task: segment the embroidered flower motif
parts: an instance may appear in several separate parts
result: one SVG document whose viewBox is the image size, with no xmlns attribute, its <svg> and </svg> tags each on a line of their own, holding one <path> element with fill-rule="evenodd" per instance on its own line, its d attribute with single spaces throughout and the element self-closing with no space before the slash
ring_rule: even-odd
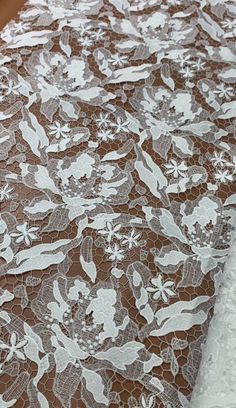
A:
<svg viewBox="0 0 236 408">
<path fill-rule="evenodd" d="M 192 62 L 191 57 L 191 55 L 188 55 L 180 54 L 176 59 L 176 61 L 180 66 L 182 69 L 185 65 L 193 63 Z"/>
<path fill-rule="evenodd" d="M 107 222 L 106 225 L 106 229 L 104 230 L 99 230 L 99 233 L 102 235 L 106 236 L 107 241 L 110 242 L 114 238 L 120 239 L 122 237 L 120 233 L 117 232 L 120 231 L 121 227 L 121 224 L 118 224 L 114 226 L 109 222 Z"/>
<path fill-rule="evenodd" d="M 184 177 L 185 177 L 185 173 L 188 169 L 188 167 L 186 166 L 184 161 L 178 164 L 176 160 L 172 159 L 171 158 L 170 163 L 166 164 L 165 166 L 167 169 L 166 174 L 173 174 L 174 178 L 178 178 L 179 176 Z"/>
<path fill-rule="evenodd" d="M 85 36 L 80 38 L 79 37 L 78 41 L 82 47 L 87 48 L 85 47 L 90 47 L 92 46 L 94 42 L 92 38 L 88 36 Z"/>
<path fill-rule="evenodd" d="M 215 151 L 212 158 L 210 160 L 213 164 L 215 167 L 220 166 L 220 167 L 224 167 L 224 166 L 226 162 L 226 160 L 224 158 L 224 152 L 219 152 Z"/>
<path fill-rule="evenodd" d="M 100 30 L 94 32 L 91 34 L 92 38 L 96 41 L 100 41 L 104 40 L 104 38 L 106 34 L 102 29 L 98 29 Z"/>
<path fill-rule="evenodd" d="M 112 132 L 111 130 L 107 129 L 101 129 L 97 134 L 97 138 L 103 140 L 101 141 L 106 141 L 113 140 L 115 136 Z"/>
<path fill-rule="evenodd" d="M 129 122 L 127 121 L 122 121 L 122 118 L 120 117 L 119 116 L 116 120 L 116 122 L 111 123 L 111 125 L 114 129 L 115 127 L 115 133 L 120 133 L 125 132 L 123 133 L 129 132 L 128 126 Z"/>
<path fill-rule="evenodd" d="M 62 125 L 57 121 L 55 121 L 53 125 L 48 126 L 50 130 L 49 134 L 55 136 L 57 140 L 58 139 L 61 137 L 68 137 L 68 134 L 71 130 L 68 124 Z"/>
<path fill-rule="evenodd" d="M 138 240 L 141 234 L 136 234 L 134 229 L 133 228 L 129 235 L 123 235 L 123 240 L 121 241 L 123 245 L 127 244 L 129 249 L 132 249 L 135 245 L 137 248 L 138 244 Z"/>
<path fill-rule="evenodd" d="M 231 87 L 226 87 L 223 83 L 217 86 L 216 85 L 216 90 L 213 92 L 216 94 L 221 98 L 223 98 L 227 100 L 230 100 L 234 95 L 234 89 Z"/>
<path fill-rule="evenodd" d="M 92 32 L 93 26 L 90 24 L 85 24 L 81 22 L 79 25 L 79 27 L 77 29 L 81 37 L 85 35 L 89 35 L 88 36 L 93 34 L 93 30 Z"/>
<path fill-rule="evenodd" d="M 0 77 L 0 101 L 4 101 L 5 98 L 11 94 L 18 95 L 19 93 L 20 84 L 15 83 L 12 79 L 7 82 L 6 83 L 7 79 L 5 76 L 1 76 L 3 77 Z"/>
<path fill-rule="evenodd" d="M 15 188 L 11 188 L 8 184 L 8 182 L 5 186 L 0 188 L 0 202 L 5 200 L 9 200 L 11 195 L 11 193 L 14 189 Z"/>
<path fill-rule="evenodd" d="M 128 63 L 127 56 L 121 55 L 117 53 L 115 54 L 113 54 L 108 60 L 112 65 L 121 67 Z"/>
<path fill-rule="evenodd" d="M 10 234 L 12 236 L 11 237 L 15 238 L 16 243 L 19 244 L 23 242 L 28 246 L 32 243 L 30 242 L 38 239 L 38 237 L 35 233 L 40 229 L 37 227 L 32 227 L 28 228 L 28 224 L 29 223 L 25 222 L 23 224 L 16 226 L 16 230 L 19 232 L 14 232 Z"/>
<path fill-rule="evenodd" d="M 195 74 L 194 70 L 192 69 L 188 66 L 185 67 L 180 70 L 180 72 L 184 78 L 193 78 Z"/>
<path fill-rule="evenodd" d="M 236 28 L 236 21 L 231 19 L 226 19 L 228 18 L 224 19 L 225 20 L 221 22 L 222 27 L 225 28 L 231 29 Z"/>
<path fill-rule="evenodd" d="M 110 260 L 115 261 L 120 261 L 124 259 L 124 253 L 125 251 L 119 248 L 118 244 L 115 244 L 113 247 L 109 246 L 105 251 L 106 253 L 111 254 L 109 257 Z"/>
<path fill-rule="evenodd" d="M 159 276 L 151 279 L 151 284 L 152 282 L 153 287 L 147 287 L 147 291 L 151 293 L 154 300 L 158 300 L 161 299 L 165 302 L 168 302 L 169 298 L 175 295 L 175 293 L 171 288 L 173 287 L 174 283 L 173 281 L 169 281 L 163 282 L 163 279 L 161 275 L 157 275 Z"/>
<path fill-rule="evenodd" d="M 191 61 L 191 65 L 193 69 L 194 68 L 196 71 L 200 71 L 203 70 L 206 64 L 199 58 L 197 58 L 199 59 L 195 61 Z"/>
<path fill-rule="evenodd" d="M 15 22 L 11 27 L 12 30 L 16 33 L 23 33 L 30 29 L 30 23 L 17 22 L 17 23 Z"/>
<path fill-rule="evenodd" d="M 11 359 L 15 357 L 15 356 L 21 360 L 25 360 L 25 356 L 21 349 L 27 344 L 27 340 L 21 340 L 21 341 L 17 343 L 17 335 L 14 331 L 11 335 L 10 340 L 10 345 L 2 343 L 0 343 L 0 349 L 2 350 L 6 350 L 8 353 L 6 358 L 5 361 L 6 362 L 10 361 Z"/>
<path fill-rule="evenodd" d="M 99 127 L 104 127 L 106 128 L 112 124 L 110 123 L 112 123 L 110 119 L 109 120 L 110 114 L 108 113 L 100 113 L 96 119 L 95 120 L 95 121 Z"/>
<path fill-rule="evenodd" d="M 219 172 L 215 173 L 215 179 L 221 182 L 222 183 L 227 183 L 228 181 L 232 181 L 233 179 L 233 175 L 229 173 L 228 169 L 223 171 L 219 170 L 217 171 Z"/>
</svg>

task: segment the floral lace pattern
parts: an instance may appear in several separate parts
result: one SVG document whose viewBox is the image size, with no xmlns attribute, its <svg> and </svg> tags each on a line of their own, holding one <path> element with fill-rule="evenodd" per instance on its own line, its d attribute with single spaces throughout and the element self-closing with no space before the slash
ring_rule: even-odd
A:
<svg viewBox="0 0 236 408">
<path fill-rule="evenodd" d="M 188 408 L 200 364 L 202 348 L 234 232 L 236 195 L 235 91 L 236 63 L 235 37 L 236 33 L 236 7 L 232 0 L 29 0 L 18 21 L 11 21 L 1 33 L 0 60 L 0 236 L 0 325 L 1 407 L 63 408 Z M 209 407 L 202 398 L 200 408 Z"/>
</svg>

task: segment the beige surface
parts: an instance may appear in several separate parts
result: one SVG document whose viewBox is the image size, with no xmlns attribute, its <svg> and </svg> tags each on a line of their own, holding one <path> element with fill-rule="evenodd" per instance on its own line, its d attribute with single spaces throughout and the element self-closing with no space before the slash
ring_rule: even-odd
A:
<svg viewBox="0 0 236 408">
<path fill-rule="evenodd" d="M 25 3 L 25 0 L 0 0 L 0 29 L 2 29 L 8 22 L 9 21 L 17 15 L 17 13 Z"/>
</svg>

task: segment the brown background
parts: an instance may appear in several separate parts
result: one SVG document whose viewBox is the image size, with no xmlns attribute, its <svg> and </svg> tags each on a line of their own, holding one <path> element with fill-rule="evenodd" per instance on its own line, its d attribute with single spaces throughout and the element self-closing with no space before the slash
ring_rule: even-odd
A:
<svg viewBox="0 0 236 408">
<path fill-rule="evenodd" d="M 0 0 L 0 31 L 7 23 L 7 22 L 14 18 L 17 14 L 18 10 L 19 11 L 26 1 L 24 0 Z"/>
</svg>

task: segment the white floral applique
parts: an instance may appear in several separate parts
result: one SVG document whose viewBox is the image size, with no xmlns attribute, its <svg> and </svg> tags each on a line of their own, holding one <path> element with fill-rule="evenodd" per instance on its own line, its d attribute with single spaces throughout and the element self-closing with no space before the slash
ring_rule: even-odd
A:
<svg viewBox="0 0 236 408">
<path fill-rule="evenodd" d="M 154 300 L 158 300 L 160 299 L 164 301 L 164 302 L 168 302 L 169 298 L 175 295 L 175 293 L 172 288 L 175 282 L 171 281 L 163 281 L 163 279 L 161 275 L 157 275 L 159 276 L 151 279 L 151 284 L 154 286 L 147 287 L 147 291 L 151 293 Z"/>
<path fill-rule="evenodd" d="M 113 238 L 115 238 L 120 239 L 122 236 L 119 232 L 121 228 L 121 224 L 118 224 L 114 226 L 109 222 L 107 222 L 106 227 L 106 229 L 102 230 L 99 231 L 100 234 L 106 237 L 106 240 L 110 243 Z"/>
<path fill-rule="evenodd" d="M 24 222 L 23 224 L 16 226 L 16 228 L 17 232 L 15 232 L 11 233 L 11 237 L 13 237 L 14 238 L 16 243 L 19 244 L 23 242 L 24 244 L 28 246 L 30 245 L 32 241 L 37 240 L 39 239 L 36 233 L 39 229 L 39 227 L 30 227 L 28 228 L 27 222 Z"/>
<path fill-rule="evenodd" d="M 123 260 L 125 256 L 124 253 L 125 251 L 118 246 L 119 245 L 115 243 L 114 246 L 110 246 L 106 249 L 105 250 L 106 253 L 109 254 L 109 259 L 113 261 L 121 261 Z"/>
<path fill-rule="evenodd" d="M 67 136 L 71 129 L 70 128 L 68 124 L 61 125 L 59 122 L 55 121 L 54 124 L 50 125 L 49 127 L 50 131 L 49 134 L 55 136 L 57 140 L 58 139 L 61 137 L 67 137 Z"/>
<path fill-rule="evenodd" d="M 17 334 L 14 332 L 13 332 L 10 338 L 10 343 L 9 345 L 2 342 L 0 344 L 0 348 L 1 350 L 5 350 L 7 353 L 7 355 L 5 361 L 6 363 L 15 357 L 21 360 L 25 360 L 26 359 L 23 348 L 26 346 L 27 342 L 25 339 L 18 342 L 17 341 Z"/>
<path fill-rule="evenodd" d="M 8 183 L 4 185 L 5 186 L 0 187 L 0 202 L 5 200 L 9 200 L 11 196 L 11 194 L 14 190 L 14 188 L 10 187 Z"/>
<path fill-rule="evenodd" d="M 170 163 L 166 164 L 165 166 L 167 170 L 166 169 L 166 174 L 173 175 L 174 178 L 178 178 L 179 176 L 183 177 L 187 176 L 186 175 L 185 171 L 186 172 L 188 168 L 183 160 L 181 163 L 177 163 L 176 160 L 172 159 L 171 159 Z"/>
<path fill-rule="evenodd" d="M 141 234 L 136 233 L 134 229 L 132 229 L 129 234 L 130 235 L 123 235 L 122 240 L 123 241 L 121 241 L 123 245 L 128 245 L 128 248 L 131 249 L 138 246 L 138 241 L 141 236 Z"/>
</svg>

